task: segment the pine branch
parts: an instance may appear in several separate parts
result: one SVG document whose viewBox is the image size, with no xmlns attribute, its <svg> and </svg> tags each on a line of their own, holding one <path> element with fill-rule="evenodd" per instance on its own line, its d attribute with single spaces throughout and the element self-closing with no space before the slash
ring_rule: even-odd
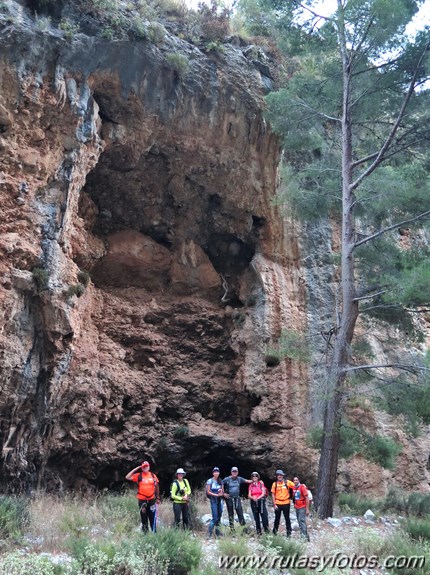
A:
<svg viewBox="0 0 430 575">
<path fill-rule="evenodd" d="M 368 236 L 354 244 L 353 249 L 354 249 L 371 241 L 390 231 L 421 220 L 430 217 L 430 210 L 428 210 L 412 218 L 407 219 L 382 229 L 372 235 Z"/>
<path fill-rule="evenodd" d="M 340 118 L 333 117 L 326 114 L 317 110 L 310 106 L 301 98 L 300 99 L 299 97 L 298 102 L 301 106 L 310 111 L 313 112 L 314 115 L 323 117 L 324 118 L 331 121 L 337 122 L 341 122 Z"/>
<path fill-rule="evenodd" d="M 361 301 L 373 298 L 388 292 L 390 290 L 385 289 L 377 292 L 366 295 L 360 296 L 353 299 L 354 302 Z"/>
<path fill-rule="evenodd" d="M 417 80 L 419 71 L 430 47 L 430 40 L 426 45 L 417 63 L 408 88 L 396 119 L 393 126 L 384 143 L 378 152 L 377 156 L 372 164 L 351 184 L 350 189 L 351 192 L 355 190 L 363 180 L 371 174 L 380 164 L 384 158 L 386 152 L 390 146 L 395 136 L 405 114 L 408 105 L 416 87 Z"/>
<path fill-rule="evenodd" d="M 394 363 L 390 364 L 372 364 L 357 366 L 352 366 L 344 368 L 345 372 L 357 371 L 361 370 L 380 369 L 393 368 L 403 370 L 415 374 L 419 372 L 430 372 L 430 368 L 419 366 L 410 365 L 399 363 Z"/>
<path fill-rule="evenodd" d="M 302 8 L 302 9 L 307 11 L 311 14 L 316 18 L 321 19 L 325 21 L 333 21 L 333 18 L 329 16 L 324 16 L 320 14 L 319 14 L 307 6 L 303 4 L 297 0 L 293 0 L 296 5 L 296 6 Z"/>
</svg>

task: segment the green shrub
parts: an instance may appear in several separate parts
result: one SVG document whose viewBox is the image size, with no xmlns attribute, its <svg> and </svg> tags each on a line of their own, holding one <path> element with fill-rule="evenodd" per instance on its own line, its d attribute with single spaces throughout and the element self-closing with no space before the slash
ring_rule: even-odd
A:
<svg viewBox="0 0 430 575">
<path fill-rule="evenodd" d="M 429 575 L 428 566 L 430 563 L 430 548 L 427 542 L 415 542 L 406 535 L 402 533 L 396 533 L 386 540 L 386 546 L 383 555 L 384 557 L 391 556 L 399 558 L 402 562 L 388 570 L 389 574 L 400 575 Z M 424 560 L 420 559 L 421 565 L 415 563 L 415 558 L 422 558 L 423 556 Z"/>
<path fill-rule="evenodd" d="M 310 350 L 308 341 L 303 335 L 303 334 L 295 330 L 283 330 L 281 335 L 277 342 L 268 348 L 268 354 L 276 357 L 283 358 L 287 357 L 293 360 L 300 361 L 306 363 L 308 363 L 310 359 Z"/>
<path fill-rule="evenodd" d="M 382 511 L 392 511 L 400 513 L 406 513 L 408 508 L 407 496 L 405 492 L 397 489 L 391 488 L 388 492 L 382 504 Z"/>
<path fill-rule="evenodd" d="M 28 505 L 28 501 L 22 497 L 15 497 L 3 495 L 0 498 L 0 539 L 16 538 L 20 536 L 24 528 L 29 524 L 30 518 Z"/>
<path fill-rule="evenodd" d="M 229 538 L 220 539 L 218 546 L 218 552 L 220 556 L 245 556 L 249 554 L 249 548 L 246 539 L 240 537 L 240 538 L 234 540 Z"/>
<path fill-rule="evenodd" d="M 279 556 L 286 558 L 292 556 L 296 554 L 299 556 L 305 554 L 305 545 L 300 541 L 295 540 L 286 538 L 278 534 L 276 535 L 271 535 L 265 534 L 261 540 L 262 545 L 267 548 L 272 548 L 277 550 Z"/>
<path fill-rule="evenodd" d="M 166 33 L 164 27 L 160 24 L 156 22 L 149 23 L 147 30 L 147 37 L 149 41 L 157 45 L 161 44 L 164 41 Z"/>
<path fill-rule="evenodd" d="M 50 275 L 48 270 L 37 266 L 33 268 L 32 273 L 33 279 L 36 285 L 37 291 L 39 293 L 47 289 Z"/>
<path fill-rule="evenodd" d="M 364 431 L 353 428 L 347 425 L 342 425 L 340 432 L 340 439 L 339 456 L 342 458 L 349 458 L 356 454 L 360 454 L 370 461 L 373 461 L 385 468 L 392 469 L 395 467 L 395 459 L 402 449 L 402 446 L 393 440 L 379 435 L 371 435 Z M 309 446 L 320 450 L 322 445 L 323 431 L 321 427 L 315 426 L 309 430 L 306 440 Z"/>
<path fill-rule="evenodd" d="M 376 436 L 368 436 L 363 454 L 367 459 L 376 463 L 387 469 L 395 469 L 395 460 L 401 451 L 402 450 L 402 446 L 390 438 L 374 435 Z"/>
<path fill-rule="evenodd" d="M 166 437 L 163 436 L 159 438 L 158 442 L 157 440 L 156 448 L 158 453 L 161 453 L 167 450 L 168 446 L 168 441 Z"/>
<path fill-rule="evenodd" d="M 108 11 L 106 12 L 114 11 L 118 9 L 118 0 L 91 0 L 94 7 L 101 11 Z"/>
<path fill-rule="evenodd" d="M 26 555 L 21 552 L 14 552 L 12 553 L 7 553 L 0 558 L 0 573 L 10 575 L 21 575 L 25 574 L 32 575 L 57 575 L 59 572 L 58 568 L 46 557 L 33 554 Z"/>
<path fill-rule="evenodd" d="M 166 55 L 166 60 L 169 65 L 176 73 L 179 77 L 183 77 L 186 73 L 188 69 L 189 65 L 188 59 L 184 55 L 176 53 L 170 53 Z"/>
<path fill-rule="evenodd" d="M 407 513 L 419 516 L 424 516 L 430 514 L 430 494 L 425 494 L 414 492 L 408 495 L 407 502 Z"/>
<path fill-rule="evenodd" d="M 88 543 L 82 548 L 75 548 L 73 554 L 80 573 L 87 575 L 116 575 L 117 561 L 116 555 L 118 550 L 112 542 L 106 541 L 108 542 L 96 543 Z"/>
<path fill-rule="evenodd" d="M 177 16 L 181 18 L 185 17 L 188 11 L 187 3 L 183 0 L 158 0 L 157 4 L 160 12 L 166 14 Z"/>
<path fill-rule="evenodd" d="M 142 538 L 132 538 L 117 542 L 109 540 L 101 541 L 97 543 L 89 543 L 83 548 L 79 550 L 79 553 L 74 555 L 75 561 L 73 575 L 168 575 L 168 566 L 166 561 L 160 558 L 158 550 L 149 546 L 142 546 Z"/>
<path fill-rule="evenodd" d="M 407 494 L 403 491 L 394 489 L 390 489 L 383 502 L 382 507 L 382 511 L 394 511 L 403 514 L 418 516 L 425 516 L 430 514 L 430 494 L 424 494 L 415 492 Z"/>
<path fill-rule="evenodd" d="M 362 435 L 359 431 L 342 425 L 340 433 L 340 439 L 339 456 L 342 458 L 348 458 L 358 453 L 363 453 Z M 323 429 L 319 426 L 314 426 L 308 432 L 306 440 L 310 447 L 320 450 L 322 445 L 323 435 Z"/>
<path fill-rule="evenodd" d="M 352 543 L 353 548 L 349 548 L 350 552 L 354 552 L 359 555 L 363 555 L 367 557 L 374 556 L 381 556 L 381 554 L 384 550 L 385 544 L 384 538 L 374 529 L 363 527 L 358 527 L 354 532 L 354 539 Z M 374 507 L 370 506 L 373 510 Z"/>
<path fill-rule="evenodd" d="M 320 450 L 322 446 L 323 430 L 321 426 L 314 426 L 309 429 L 305 440 L 308 446 L 314 449 Z"/>
<path fill-rule="evenodd" d="M 130 524 L 134 523 L 136 519 L 137 508 L 136 499 L 133 495 L 126 494 L 126 495 L 108 494 L 101 496 L 98 502 L 102 515 L 104 521 L 116 535 L 128 535 L 130 528 Z"/>
<path fill-rule="evenodd" d="M 49 31 L 51 27 L 51 18 L 48 16 L 40 16 L 36 15 L 35 22 L 36 27 L 38 31 L 45 33 Z"/>
<path fill-rule="evenodd" d="M 71 20 L 67 18 L 63 18 L 60 22 L 59 24 L 59 28 L 64 32 L 64 36 L 69 40 L 73 40 L 73 39 L 77 33 L 78 34 L 80 30 L 80 25 L 77 23 L 72 22 Z"/>
<path fill-rule="evenodd" d="M 109 25 L 105 26 L 101 29 L 101 37 L 108 40 L 113 40 L 115 36 L 115 32 L 111 26 Z"/>
<path fill-rule="evenodd" d="M 338 499 L 338 503 L 341 510 L 345 513 L 356 513 L 362 516 L 369 508 L 373 510 L 377 509 L 382 505 L 379 501 L 366 498 L 354 493 L 340 493 Z"/>
<path fill-rule="evenodd" d="M 200 562 L 202 555 L 201 543 L 197 538 L 193 538 L 190 532 L 174 529 L 161 529 L 155 534 L 151 533 L 145 536 L 142 541 L 143 548 L 149 551 L 154 548 L 158 553 L 158 555 L 168 566 L 168 575 L 187 575 L 193 568 L 197 568 Z"/>
<path fill-rule="evenodd" d="M 80 270 L 77 275 L 77 278 L 80 283 L 84 286 L 87 287 L 89 283 L 91 278 L 89 272 L 85 270 Z"/>
<path fill-rule="evenodd" d="M 135 16 L 130 23 L 130 29 L 134 36 L 138 39 L 143 40 L 147 40 L 149 35 L 147 26 L 144 22 L 141 17 Z"/>
<path fill-rule="evenodd" d="M 419 433 L 419 423 L 430 424 L 430 385 L 419 385 L 408 381 L 400 380 L 381 387 L 382 395 L 377 399 L 378 406 L 393 415 L 403 415 L 407 423 L 407 428 L 412 435 L 417 436 Z"/>
<path fill-rule="evenodd" d="M 423 519 L 415 518 L 411 518 L 405 520 L 402 524 L 403 528 L 408 534 L 412 539 L 417 540 L 423 539 L 430 540 L 430 519 L 421 518 Z"/>
<path fill-rule="evenodd" d="M 67 298 L 70 298 L 76 295 L 78 298 L 82 296 L 85 291 L 85 289 L 84 285 L 80 284 L 73 284 L 75 285 L 70 285 L 66 291 L 65 294 Z"/>
<path fill-rule="evenodd" d="M 189 436 L 189 429 L 187 425 L 181 425 L 176 427 L 175 427 L 173 431 L 173 436 L 176 440 L 177 439 L 185 438 Z"/>
</svg>

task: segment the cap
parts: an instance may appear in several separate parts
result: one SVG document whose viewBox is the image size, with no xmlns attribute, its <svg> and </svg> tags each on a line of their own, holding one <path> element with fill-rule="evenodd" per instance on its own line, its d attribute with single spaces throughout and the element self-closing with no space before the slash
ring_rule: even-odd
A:
<svg viewBox="0 0 430 575">
<path fill-rule="evenodd" d="M 220 471 L 219 467 L 214 467 L 213 470 L 213 472 L 218 471 L 219 472 Z"/>
<path fill-rule="evenodd" d="M 150 467 L 150 463 L 147 461 L 143 461 L 141 465 L 141 467 Z"/>
<path fill-rule="evenodd" d="M 251 473 L 251 476 L 256 476 L 260 477 L 259 473 L 255 471 Z"/>
<path fill-rule="evenodd" d="M 232 467 L 231 469 L 232 473 L 234 471 L 238 471 L 238 468 L 236 467 Z"/>
<path fill-rule="evenodd" d="M 284 474 L 283 470 L 279 469 L 277 470 L 276 471 L 276 475 L 280 475 L 285 476 L 285 472 Z"/>
<path fill-rule="evenodd" d="M 178 468 L 176 472 L 176 475 L 181 474 L 185 475 L 186 473 L 183 468 Z"/>
</svg>

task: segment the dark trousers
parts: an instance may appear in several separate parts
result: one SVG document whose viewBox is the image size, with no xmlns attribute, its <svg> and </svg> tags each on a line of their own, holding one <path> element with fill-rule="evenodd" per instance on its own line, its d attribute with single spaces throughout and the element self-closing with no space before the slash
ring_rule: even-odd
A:
<svg viewBox="0 0 430 575">
<path fill-rule="evenodd" d="M 138 500 L 141 521 L 142 527 L 142 531 L 148 532 L 148 520 L 151 529 L 154 533 L 156 530 L 156 502 L 154 498 L 150 500 Z"/>
<path fill-rule="evenodd" d="M 189 529 L 189 503 L 180 503 L 174 502 L 173 505 L 174 517 L 174 521 L 175 527 L 180 527 L 181 515 L 182 517 L 183 529 Z"/>
<path fill-rule="evenodd" d="M 289 537 L 292 531 L 290 517 L 290 503 L 282 505 L 277 504 L 277 509 L 275 509 L 275 517 L 274 521 L 273 534 L 277 534 L 280 522 L 281 514 L 285 517 L 286 527 L 287 536 Z"/>
<path fill-rule="evenodd" d="M 243 511 L 241 503 L 241 500 L 239 496 L 235 497 L 230 497 L 226 499 L 226 504 L 228 512 L 230 528 L 233 530 L 234 528 L 234 511 L 236 510 L 237 515 L 240 525 L 245 525 L 245 519 L 244 521 Z"/>
<path fill-rule="evenodd" d="M 255 521 L 257 534 L 261 534 L 261 525 L 260 518 L 261 516 L 262 525 L 265 532 L 269 532 L 268 525 L 268 514 L 265 499 L 260 499 L 257 501 L 251 500 L 251 508 Z"/>
</svg>

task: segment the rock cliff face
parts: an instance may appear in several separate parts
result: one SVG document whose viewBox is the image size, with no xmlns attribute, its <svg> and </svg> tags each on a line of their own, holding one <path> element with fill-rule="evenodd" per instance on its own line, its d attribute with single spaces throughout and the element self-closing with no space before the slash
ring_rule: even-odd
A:
<svg viewBox="0 0 430 575">
<path fill-rule="evenodd" d="M 304 439 L 310 422 L 319 416 L 319 407 L 310 394 L 308 367 L 297 361 L 272 362 L 269 351 L 284 329 L 308 330 L 318 311 L 311 280 L 318 271 L 303 264 L 308 248 L 317 260 L 323 231 L 307 231 L 305 241 L 293 225 L 284 221 L 274 203 L 280 154 L 279 143 L 262 117 L 262 97 L 268 81 L 240 47 L 226 46 L 224 54 L 209 54 L 167 32 L 162 43 L 111 41 L 80 35 L 70 44 L 59 34 L 37 31 L 34 22 L 17 3 L 7 2 L 14 19 L 2 17 L 0 80 L 1 217 L 0 222 L 0 299 L 4 315 L 0 323 L 1 484 L 15 490 L 47 485 L 57 487 L 113 486 L 144 457 L 151 459 L 161 478 L 167 480 L 179 464 L 203 480 L 213 465 L 238 464 L 245 475 L 255 468 L 268 475 L 279 464 L 314 479 L 317 454 L 305 446 Z M 415 456 L 422 473 L 414 479 L 421 488 L 427 481 L 428 444 Z M 186 74 L 176 71 L 167 56 L 180 53 L 188 62 Z M 349 487 L 361 484 L 360 472 L 348 474 Z"/>
</svg>

